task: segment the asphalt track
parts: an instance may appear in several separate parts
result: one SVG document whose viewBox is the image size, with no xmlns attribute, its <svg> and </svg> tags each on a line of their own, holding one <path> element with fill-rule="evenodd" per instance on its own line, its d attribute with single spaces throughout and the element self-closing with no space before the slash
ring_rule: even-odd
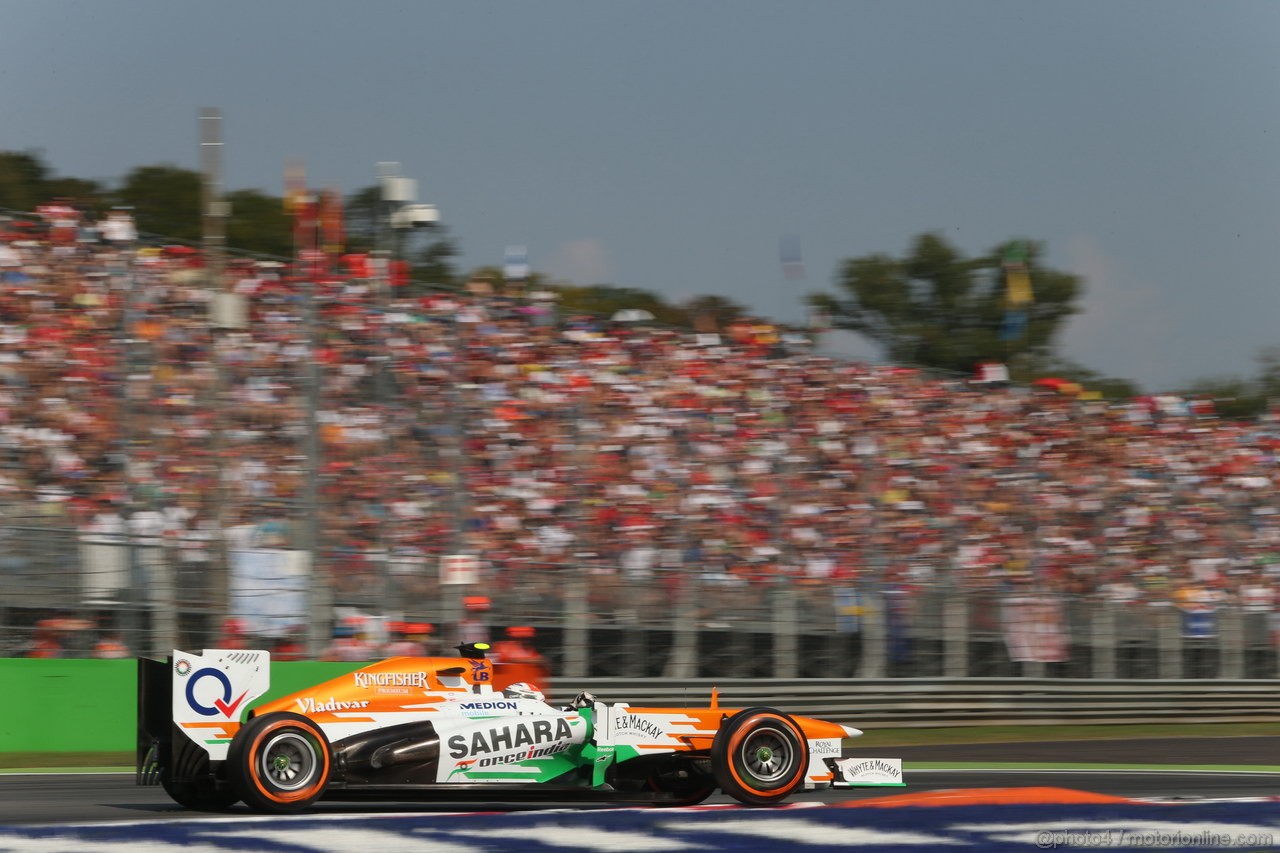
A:
<svg viewBox="0 0 1280 853">
<path fill-rule="evenodd" d="M 1242 765 L 1280 762 L 1280 741 L 1274 738 L 1212 738 L 1163 741 L 1110 741 L 885 748 L 867 750 L 868 754 L 897 755 L 906 758 L 906 789 L 831 790 L 796 796 L 797 801 L 835 803 L 906 791 L 916 792 L 954 788 L 1061 787 L 1129 797 L 1191 800 L 1280 796 L 1280 773 L 1243 770 L 1192 771 L 1172 768 L 1179 765 Z M 23 774 L 0 775 L 0 825 L 25 825 L 176 820 L 198 815 L 173 804 L 159 787 L 137 787 L 131 773 Z M 457 811 L 516 811 L 568 806 L 585 808 L 616 807 L 616 802 L 573 803 L 540 801 L 515 804 L 494 800 L 435 801 L 387 803 L 320 802 L 313 809 L 314 814 L 372 814 Z M 1032 770 L 967 769 L 949 770 L 912 769 L 912 761 L 978 762 L 1097 763 L 1166 764 L 1170 769 L 1135 771 L 1045 768 Z M 240 804 L 230 814 L 249 814 Z M 711 802 L 732 802 L 717 795 Z"/>
</svg>

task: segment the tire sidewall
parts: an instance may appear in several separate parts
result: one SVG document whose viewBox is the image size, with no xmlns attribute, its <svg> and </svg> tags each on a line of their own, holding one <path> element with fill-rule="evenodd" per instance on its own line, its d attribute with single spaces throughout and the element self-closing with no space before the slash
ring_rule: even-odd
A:
<svg viewBox="0 0 1280 853">
<path fill-rule="evenodd" d="M 236 792 L 245 803 L 256 810 L 279 813 L 297 812 L 305 809 L 323 795 L 329 781 L 332 769 L 331 750 L 327 739 L 320 727 L 308 718 L 290 712 L 280 712 L 250 719 L 237 733 L 228 752 L 228 775 Z M 259 769 L 260 757 L 267 744 L 283 733 L 299 735 L 311 742 L 316 752 L 316 763 L 311 777 L 304 785 L 292 790 L 280 788 L 262 775 Z"/>
<path fill-rule="evenodd" d="M 785 714 L 774 709 L 761 707 L 745 709 L 727 720 L 721 727 L 714 740 L 711 753 L 712 765 L 716 780 L 723 791 L 741 802 L 753 805 L 768 805 L 782 801 L 803 784 L 808 768 L 809 759 L 807 738 L 795 721 Z M 742 748 L 747 739 L 764 727 L 775 729 L 793 752 L 793 757 L 787 774 L 775 782 L 763 784 L 752 776 L 742 761 Z"/>
</svg>

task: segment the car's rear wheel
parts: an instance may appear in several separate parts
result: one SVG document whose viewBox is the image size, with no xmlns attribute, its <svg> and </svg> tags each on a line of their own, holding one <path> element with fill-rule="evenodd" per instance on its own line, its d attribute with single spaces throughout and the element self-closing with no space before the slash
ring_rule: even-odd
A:
<svg viewBox="0 0 1280 853">
<path fill-rule="evenodd" d="M 323 794 L 330 778 L 331 754 L 327 738 L 314 722 L 298 714 L 281 712 L 250 720 L 237 734 L 228 752 L 228 775 L 239 797 L 252 808 L 266 812 L 287 813 L 303 811 Z"/>
<path fill-rule="evenodd" d="M 723 723 L 712 745 L 711 760 L 715 778 L 725 792 L 741 802 L 752 805 L 768 805 L 782 801 L 803 783 L 808 765 L 808 745 L 804 733 L 790 717 L 771 708 L 752 708 L 741 711 Z"/>
</svg>

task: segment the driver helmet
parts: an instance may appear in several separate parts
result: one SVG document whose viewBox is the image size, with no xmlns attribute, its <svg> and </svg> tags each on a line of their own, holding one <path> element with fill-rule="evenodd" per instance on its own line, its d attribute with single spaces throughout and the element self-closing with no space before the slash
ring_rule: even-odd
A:
<svg viewBox="0 0 1280 853">
<path fill-rule="evenodd" d="M 545 697 L 543 693 L 534 685 L 524 682 L 517 682 L 511 684 L 504 688 L 503 693 L 504 697 L 512 699 L 530 699 L 540 701 L 544 701 Z"/>
</svg>

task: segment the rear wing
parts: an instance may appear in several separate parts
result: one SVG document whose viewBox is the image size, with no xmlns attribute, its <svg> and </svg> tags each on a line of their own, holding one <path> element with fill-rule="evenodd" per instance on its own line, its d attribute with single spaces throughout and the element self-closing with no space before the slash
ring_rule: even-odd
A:
<svg viewBox="0 0 1280 853">
<path fill-rule="evenodd" d="M 268 690 L 270 682 L 270 656 L 267 651 L 209 649 L 200 654 L 178 650 L 165 659 L 138 658 L 138 721 L 136 763 L 138 784 L 156 784 L 161 767 L 173 767 L 173 756 L 189 754 L 193 747 L 210 761 L 225 761 L 228 747 L 250 705 Z"/>
</svg>

